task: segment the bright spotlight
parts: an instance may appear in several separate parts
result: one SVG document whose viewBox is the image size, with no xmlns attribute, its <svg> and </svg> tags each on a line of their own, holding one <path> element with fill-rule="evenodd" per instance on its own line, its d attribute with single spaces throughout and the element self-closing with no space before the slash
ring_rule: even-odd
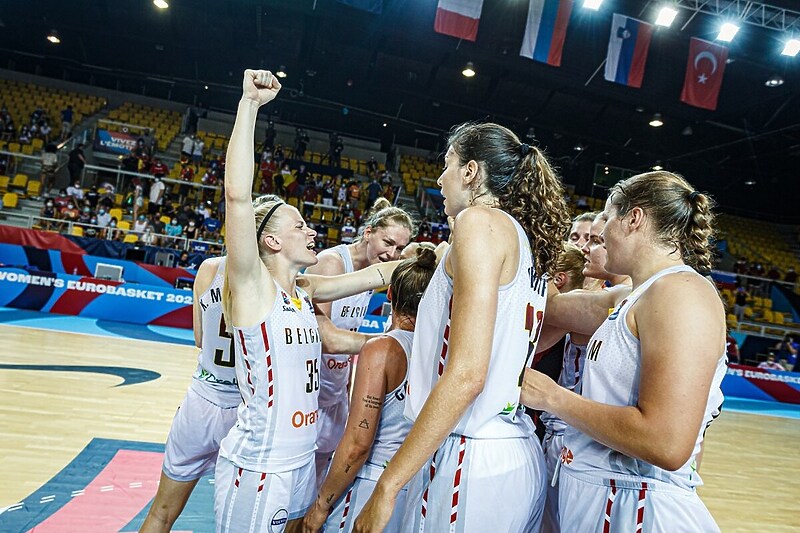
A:
<svg viewBox="0 0 800 533">
<path fill-rule="evenodd" d="M 661 9 L 655 22 L 656 25 L 660 26 L 669 27 L 677 16 L 678 11 L 673 8 L 665 6 Z"/>
<path fill-rule="evenodd" d="M 166 0 L 153 0 L 153 3 L 157 8 L 162 9 L 166 9 L 170 6 Z"/>
<path fill-rule="evenodd" d="M 600 7 L 603 1 L 604 0 L 584 0 L 583 6 L 584 8 L 593 10 L 597 11 Z"/>
<path fill-rule="evenodd" d="M 787 41 L 783 50 L 782 55 L 793 57 L 797 55 L 800 51 L 800 40 L 792 38 Z"/>
<path fill-rule="evenodd" d="M 721 27 L 718 35 L 716 40 L 727 42 L 731 42 L 739 30 L 741 28 L 735 24 L 729 22 L 725 22 Z"/>
</svg>

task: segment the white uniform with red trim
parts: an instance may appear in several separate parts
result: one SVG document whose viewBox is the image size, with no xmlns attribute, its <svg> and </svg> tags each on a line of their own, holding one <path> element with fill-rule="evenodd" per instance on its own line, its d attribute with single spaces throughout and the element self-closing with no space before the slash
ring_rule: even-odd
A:
<svg viewBox="0 0 800 533">
<path fill-rule="evenodd" d="M 563 437 L 567 424 L 558 417 L 544 411 L 541 416 L 541 420 L 545 427 L 545 434 L 542 444 L 546 468 L 547 494 L 542 527 L 542 533 L 556 533 L 560 531 L 558 515 L 558 497 L 559 493 L 558 480 L 555 473 L 563 444 Z M 580 394 L 580 382 L 583 366 L 585 361 L 586 345 L 572 343 L 571 335 L 567 334 L 563 353 L 562 370 L 558 381 L 559 385 Z"/>
<path fill-rule="evenodd" d="M 202 338 L 202 347 L 198 357 L 198 365 L 187 393 L 173 420 L 166 443 L 163 467 L 164 474 L 171 479 L 182 482 L 195 480 L 214 471 L 221 441 L 227 434 L 236 421 L 236 408 L 241 401 L 235 375 L 232 336 L 226 332 L 222 316 L 221 293 L 223 282 L 225 257 L 218 264 L 216 273 L 211 283 L 204 293 L 198 297 L 197 305 L 201 306 Z"/>
<path fill-rule="evenodd" d="M 321 483 L 328 466 L 328 459 L 338 444 L 343 434 L 347 419 L 349 406 L 347 386 L 350 374 L 352 356 L 347 354 L 327 354 L 323 353 L 320 371 L 319 418 L 317 425 L 318 435 L 317 440 L 318 460 L 317 469 L 318 483 Z M 339 328 L 357 332 L 367 312 L 370 299 L 373 291 L 368 291 L 332 302 L 330 318 L 333 324 Z M 352 273 L 354 269 L 348 245 L 339 245 L 324 251 L 321 255 L 333 253 L 340 256 L 345 268 L 343 273 Z"/>
<path fill-rule="evenodd" d="M 726 357 L 724 353 L 719 358 L 706 404 L 705 412 L 692 455 L 685 465 L 675 471 L 668 471 L 613 450 L 571 427 L 566 430 L 561 458 L 559 512 L 562 531 L 633 532 L 719 531 L 717 526 L 694 490 L 703 483 L 695 470 L 695 459 L 700 450 L 706 428 L 719 413 L 723 399 L 720 385 L 726 371 Z M 592 337 L 588 347 L 581 388 L 583 397 L 609 405 L 630 406 L 637 404 L 641 359 L 641 343 L 626 325 L 626 316 L 631 307 L 658 278 L 678 272 L 694 272 L 690 267 L 682 265 L 659 271 L 622 301 Z"/>
<path fill-rule="evenodd" d="M 546 280 L 535 275 L 528 239 L 520 225 L 506 212 L 517 230 L 520 256 L 515 278 L 510 283 L 499 288 L 492 349 L 484 388 L 458 422 L 454 431 L 436 452 L 430 462 L 410 484 L 402 531 L 426 532 L 461 531 L 538 531 L 545 494 L 544 467 L 541 448 L 533 432 L 533 424 L 519 404 L 519 382 L 523 368 L 531 363 L 546 302 Z M 447 365 L 453 283 L 445 270 L 446 257 L 440 263 L 420 303 L 409 374 L 409 388 L 405 414 L 414 421 Z"/>
<path fill-rule="evenodd" d="M 381 414 L 373 445 L 366 462 L 359 471 L 353 483 L 335 504 L 324 526 L 325 533 L 352 531 L 355 520 L 369 499 L 381 474 L 410 431 L 411 423 L 404 415 L 407 379 L 407 373 L 401 384 L 395 390 L 386 393 L 383 403 Z M 384 530 L 385 533 L 401 533 L 401 521 L 405 506 L 407 489 L 403 488 L 397 496 L 394 512 Z M 403 348 L 407 362 L 411 355 L 414 332 L 402 330 L 393 330 L 384 334 L 394 340 Z"/>
<path fill-rule="evenodd" d="M 238 410 L 237 423 L 222 442 L 216 472 L 215 495 L 215 511 L 218 531 L 281 531 L 286 519 L 302 517 L 314 499 L 314 456 L 318 410 L 319 370 L 321 342 L 317 323 L 309 297 L 298 287 L 295 302 L 276 284 L 276 298 L 272 309 L 261 323 L 250 327 L 234 327 L 237 378 L 243 401 Z"/>
</svg>

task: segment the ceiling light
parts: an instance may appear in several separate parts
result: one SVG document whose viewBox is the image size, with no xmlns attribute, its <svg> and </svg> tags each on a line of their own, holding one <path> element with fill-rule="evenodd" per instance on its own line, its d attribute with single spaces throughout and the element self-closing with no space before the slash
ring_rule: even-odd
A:
<svg viewBox="0 0 800 533">
<path fill-rule="evenodd" d="M 784 84 L 784 80 L 780 75 L 774 74 L 768 78 L 765 82 L 765 86 L 772 88 L 780 86 Z"/>
<path fill-rule="evenodd" d="M 574 146 L 574 150 L 579 152 L 584 150 L 585 148 L 585 146 L 580 142 L 579 142 Z"/>
<path fill-rule="evenodd" d="M 652 167 L 651 166 L 652 170 L 657 171 L 663 170 L 664 167 L 657 162 L 657 164 Z"/>
<path fill-rule="evenodd" d="M 756 181 L 752 180 L 748 180 L 743 183 L 748 186 L 752 186 L 756 184 Z"/>
<path fill-rule="evenodd" d="M 721 27 L 717 39 L 718 40 L 726 42 L 731 42 L 739 30 L 740 28 L 735 24 L 729 22 L 725 22 Z"/>
<path fill-rule="evenodd" d="M 652 127 L 659 127 L 663 126 L 664 122 L 662 120 L 661 114 L 659 113 L 655 113 L 652 118 L 652 120 L 648 124 Z"/>
<path fill-rule="evenodd" d="M 275 74 L 276 74 L 277 77 L 282 78 L 286 78 L 287 76 L 286 72 L 285 71 L 285 66 L 283 65 L 281 65 Z"/>
<path fill-rule="evenodd" d="M 52 30 L 47 36 L 47 40 L 51 43 L 56 44 L 60 44 L 61 41 L 58 33 L 56 30 Z"/>
<path fill-rule="evenodd" d="M 671 7 L 666 6 L 661 9 L 655 22 L 656 25 L 660 26 L 669 27 L 674 20 L 678 12 L 677 10 Z"/>
<path fill-rule="evenodd" d="M 384 128 L 387 127 L 387 123 L 383 123 L 383 126 Z"/>
<path fill-rule="evenodd" d="M 462 71 L 462 75 L 466 77 L 470 78 L 475 76 L 476 72 L 474 69 L 474 66 L 472 62 L 468 62 L 465 67 Z"/>
<path fill-rule="evenodd" d="M 787 41 L 781 55 L 783 55 L 794 57 L 800 52 L 800 40 L 792 38 Z"/>
<path fill-rule="evenodd" d="M 587 9 L 595 10 L 595 11 L 599 9 L 603 1 L 604 0 L 584 0 L 583 7 Z"/>
<path fill-rule="evenodd" d="M 162 9 L 166 9 L 170 6 L 166 0 L 153 0 L 153 3 L 157 8 Z"/>
<path fill-rule="evenodd" d="M 208 88 L 208 85 L 204 85 L 204 89 L 207 90 L 208 90 L 209 86 Z"/>
</svg>

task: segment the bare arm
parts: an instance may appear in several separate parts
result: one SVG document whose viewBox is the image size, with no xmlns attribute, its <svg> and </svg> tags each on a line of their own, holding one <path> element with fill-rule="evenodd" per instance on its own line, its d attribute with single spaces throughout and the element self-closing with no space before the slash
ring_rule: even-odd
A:
<svg viewBox="0 0 800 533">
<path fill-rule="evenodd" d="M 401 261 L 392 261 L 384 263 L 379 263 L 355 272 L 334 276 L 322 276 L 306 274 L 298 277 L 297 284 L 307 292 L 316 302 L 328 302 L 370 290 L 377 289 L 388 285 L 392 274 Z"/>
<path fill-rule="evenodd" d="M 340 256 L 336 253 L 323 253 L 319 258 L 317 265 L 313 265 L 305 270 L 306 274 L 330 276 L 341 275 L 345 273 L 344 264 Z M 332 302 L 314 303 L 326 316 L 331 317 Z M 334 352 L 325 352 L 329 354 Z"/>
<path fill-rule="evenodd" d="M 238 105 L 237 114 L 227 153 L 227 166 L 225 174 L 226 236 L 228 279 L 231 290 L 234 296 L 232 308 L 233 319 L 240 325 L 248 325 L 261 318 L 263 309 L 258 308 L 274 298 L 274 287 L 268 281 L 270 276 L 259 255 L 251 193 L 254 168 L 253 152 L 254 130 L 258 107 L 274 99 L 280 89 L 280 83 L 269 72 L 245 70 L 243 84 L 243 96 Z"/>
<path fill-rule="evenodd" d="M 609 309 L 615 307 L 618 302 L 630 293 L 630 285 L 619 285 L 603 291 L 588 291 L 580 289 L 561 294 L 557 293 L 548 298 L 544 320 L 544 327 L 557 329 L 566 332 L 572 332 L 588 335 L 593 334 L 609 315 Z"/>
<path fill-rule="evenodd" d="M 332 354 L 353 354 L 359 352 L 367 341 L 375 336 L 351 331 L 336 327 L 330 318 L 319 310 L 315 303 L 315 311 L 322 340 L 322 349 L 323 353 Z"/>
<path fill-rule="evenodd" d="M 569 424 L 598 441 L 626 455 L 640 459 L 668 470 L 678 470 L 689 458 L 700 430 L 713 375 L 724 347 L 725 333 L 723 308 L 713 289 L 706 281 L 696 277 L 673 275 L 656 282 L 636 304 L 629 314 L 634 313 L 632 331 L 638 331 L 642 355 L 638 404 L 631 406 L 613 406 L 586 399 L 559 386 L 542 374 L 532 370 L 526 370 L 522 389 L 522 401 L 528 406 L 553 412 Z M 602 347 L 598 357 L 603 357 Z"/>
<path fill-rule="evenodd" d="M 382 475 L 370 500 L 357 520 L 355 532 L 381 530 L 389 519 L 397 494 L 433 454 L 483 389 L 491 353 L 501 274 L 505 258 L 502 254 L 487 254 L 484 243 L 500 241 L 504 246 L 511 240 L 500 228 L 498 222 L 487 209 L 471 208 L 459 215 L 458 230 L 448 257 L 453 270 L 454 290 L 447 366 L 425 403 L 410 432 Z"/>
<path fill-rule="evenodd" d="M 391 359 L 391 346 L 397 344 L 394 340 L 386 337 L 369 341 L 359 353 L 359 363 L 355 374 L 350 412 L 344 434 L 335 451 L 332 463 L 315 501 L 304 520 L 304 531 L 309 533 L 318 531 L 321 527 L 335 503 L 354 480 L 358 471 L 365 463 L 374 442 L 386 391 L 386 371 L 387 359 Z"/>
<path fill-rule="evenodd" d="M 202 348 L 202 338 L 203 334 L 202 323 L 202 308 L 200 304 L 199 298 L 208 288 L 216 275 L 220 260 L 216 258 L 204 260 L 198 269 L 193 285 L 193 330 L 196 347 Z"/>
</svg>

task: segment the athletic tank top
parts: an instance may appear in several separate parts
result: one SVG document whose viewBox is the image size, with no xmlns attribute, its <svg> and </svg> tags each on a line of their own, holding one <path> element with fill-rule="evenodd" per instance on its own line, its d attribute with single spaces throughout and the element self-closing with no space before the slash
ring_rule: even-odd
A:
<svg viewBox="0 0 800 533">
<path fill-rule="evenodd" d="M 327 407 L 334 404 L 348 401 L 347 383 L 349 378 L 351 355 L 343 354 L 323 354 L 320 372 L 320 386 L 319 403 L 320 407 Z M 363 318 L 366 314 L 372 292 L 371 290 L 332 302 L 331 317 L 333 324 L 339 328 L 355 331 L 361 326 Z M 347 245 L 338 245 L 324 252 L 337 254 L 341 257 L 345 267 L 345 273 L 350 273 L 354 271 L 352 259 Z"/>
<path fill-rule="evenodd" d="M 380 419 L 372 448 L 366 464 L 379 467 L 378 473 L 386 466 L 406 437 L 410 430 L 412 424 L 404 415 L 408 369 L 405 378 L 399 386 L 385 395 Z M 412 352 L 414 332 L 402 330 L 393 330 L 384 334 L 398 342 L 405 353 L 408 368 L 408 362 Z M 363 472 L 375 470 L 368 467 Z M 372 478 L 368 475 L 363 477 Z"/>
<path fill-rule="evenodd" d="M 319 374 L 321 343 L 318 326 L 309 297 L 302 289 L 296 288 L 297 298 L 294 303 L 287 293 L 275 282 L 277 292 L 273 307 L 260 324 L 244 328 L 234 327 L 237 378 L 243 400 L 238 409 L 236 424 L 221 443 L 220 454 L 237 466 L 250 470 L 271 473 L 290 470 L 304 465 L 313 458 L 317 433 Z"/>
<path fill-rule="evenodd" d="M 627 314 L 633 305 L 655 281 L 667 275 L 679 272 L 694 272 L 690 266 L 681 265 L 662 270 L 652 276 L 618 305 L 592 337 L 588 346 L 581 387 L 581 394 L 588 399 L 606 404 L 620 406 L 632 406 L 638 403 L 641 364 L 641 348 L 639 339 L 635 337 L 626 324 Z M 663 482 L 688 489 L 703 484 L 695 469 L 695 458 L 700 449 L 706 428 L 718 414 L 723 398 L 720 386 L 727 369 L 724 351 L 719 358 L 707 401 L 702 424 L 697 436 L 693 452 L 687 463 L 674 472 L 665 470 L 646 462 L 620 453 L 600 443 L 571 427 L 566 428 L 561 459 L 564 467 L 577 472 L 600 477 L 626 480 Z"/>
<path fill-rule="evenodd" d="M 198 356 L 198 364 L 190 387 L 202 397 L 212 403 L 224 408 L 236 407 L 242 400 L 238 389 L 234 364 L 233 336 L 226 329 L 222 311 L 221 294 L 223 284 L 225 267 L 225 257 L 218 264 L 216 273 L 209 287 L 198 299 L 201 310 L 202 336 L 202 347 Z"/>
<path fill-rule="evenodd" d="M 514 279 L 509 284 L 499 287 L 496 318 L 488 371 L 483 390 L 465 412 L 454 429 L 454 433 L 473 438 L 500 438 L 527 437 L 530 433 L 530 423 L 520 419 L 527 417 L 519 403 L 521 374 L 524 367 L 531 365 L 546 303 L 546 279 L 535 275 L 530 247 L 527 237 L 519 223 L 507 214 L 513 223 L 518 235 L 519 262 Z M 419 307 L 409 372 L 409 383 L 405 413 L 410 420 L 414 421 L 447 365 L 453 290 L 453 282 L 445 270 L 446 256 L 440 262 L 424 294 Z M 483 311 L 476 308 L 473 312 L 480 316 Z"/>
<path fill-rule="evenodd" d="M 580 381 L 585 359 L 586 345 L 573 343 L 569 334 L 567 334 L 563 353 L 562 370 L 558 380 L 559 385 L 567 389 L 580 394 Z M 540 417 L 547 431 L 553 433 L 563 433 L 567 425 L 565 422 L 555 415 L 545 412 Z"/>
</svg>

